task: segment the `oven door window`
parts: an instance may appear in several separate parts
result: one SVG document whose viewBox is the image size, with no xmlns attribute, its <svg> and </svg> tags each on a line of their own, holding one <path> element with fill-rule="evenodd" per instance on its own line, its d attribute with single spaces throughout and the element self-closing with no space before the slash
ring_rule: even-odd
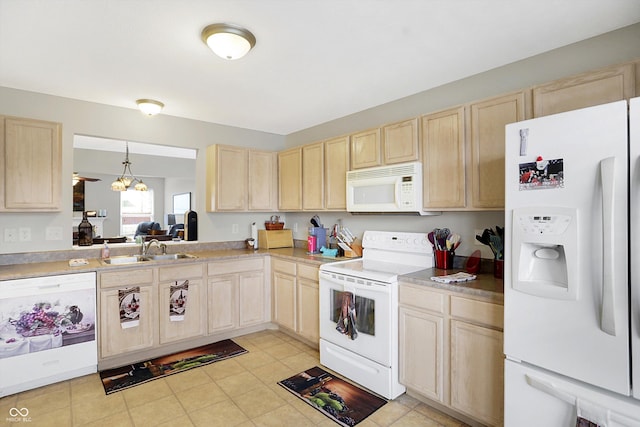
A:
<svg viewBox="0 0 640 427">
<path fill-rule="evenodd" d="M 375 336 L 375 300 L 357 295 L 355 297 L 356 328 L 357 332 Z M 339 291 L 335 289 L 331 289 L 331 321 L 337 324 L 340 318 L 341 312 L 343 308 L 343 299 L 345 292 Z"/>
</svg>

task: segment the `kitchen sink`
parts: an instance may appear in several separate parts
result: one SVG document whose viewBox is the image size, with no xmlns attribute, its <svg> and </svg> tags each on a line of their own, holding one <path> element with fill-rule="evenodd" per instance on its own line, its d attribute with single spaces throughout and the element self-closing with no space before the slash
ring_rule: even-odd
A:
<svg viewBox="0 0 640 427">
<path fill-rule="evenodd" d="M 132 264 L 144 262 L 157 261 L 168 260 L 191 259 L 197 258 L 196 256 L 184 253 L 178 253 L 176 254 L 169 254 L 147 255 L 133 255 L 117 256 L 108 258 L 102 260 L 103 263 L 111 265 Z"/>
<path fill-rule="evenodd" d="M 179 253 L 175 254 L 171 254 L 149 255 L 145 256 L 150 260 L 169 260 L 186 259 L 190 259 L 197 258 L 196 256 L 184 253 Z"/>
<path fill-rule="evenodd" d="M 130 264 L 150 261 L 149 257 L 138 255 L 134 255 L 130 256 L 116 256 L 101 260 L 106 264 L 116 265 L 123 264 Z"/>
</svg>

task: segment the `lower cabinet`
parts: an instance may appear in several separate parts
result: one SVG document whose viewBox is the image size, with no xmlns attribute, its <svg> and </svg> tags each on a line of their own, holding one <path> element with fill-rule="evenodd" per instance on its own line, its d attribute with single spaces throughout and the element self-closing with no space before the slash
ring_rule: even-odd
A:
<svg viewBox="0 0 640 427">
<path fill-rule="evenodd" d="M 246 327 L 263 323 L 267 321 L 267 299 L 264 274 L 265 262 L 263 257 L 230 261 L 217 261 L 208 263 L 208 333 L 211 334 Z"/>
<path fill-rule="evenodd" d="M 158 269 L 159 282 L 158 286 L 159 318 L 159 343 L 163 344 L 206 335 L 206 325 L 207 317 L 206 304 L 207 298 L 205 285 L 203 279 L 203 263 L 180 266 L 162 267 Z M 180 307 L 180 297 L 186 292 L 187 296 L 187 303 Z"/>
<path fill-rule="evenodd" d="M 319 345 L 319 289 L 318 266 L 313 264 L 291 261 L 276 258 L 272 258 L 272 272 L 273 322 L 315 345 Z"/>
<path fill-rule="evenodd" d="M 124 353 L 149 349 L 156 345 L 158 340 L 157 321 L 157 298 L 154 269 L 141 269 L 137 270 L 125 270 L 103 273 L 99 275 L 99 342 L 100 358 L 107 358 L 113 356 L 118 356 Z M 137 326 L 127 327 L 121 323 L 121 311 L 126 315 L 134 316 L 137 311 Z M 120 292 L 134 287 L 139 287 L 139 291 L 135 296 L 135 300 L 125 299 L 121 301 Z M 133 308 L 126 307 L 129 304 L 133 304 Z"/>
<path fill-rule="evenodd" d="M 503 426 L 503 307 L 501 302 L 474 296 L 461 296 L 455 293 L 401 281 L 399 294 L 400 364 L 400 382 L 406 386 L 409 393 L 425 399 L 482 424 L 493 426 Z"/>
</svg>

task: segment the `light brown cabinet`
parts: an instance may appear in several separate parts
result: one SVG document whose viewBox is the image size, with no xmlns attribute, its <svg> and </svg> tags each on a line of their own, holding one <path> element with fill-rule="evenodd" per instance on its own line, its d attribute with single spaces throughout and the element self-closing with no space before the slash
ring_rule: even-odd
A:
<svg viewBox="0 0 640 427">
<path fill-rule="evenodd" d="M 207 148 L 207 163 L 206 200 L 208 212 L 241 211 L 271 211 L 276 210 L 277 192 L 277 168 L 276 153 L 266 152 L 239 147 L 215 144 Z"/>
<path fill-rule="evenodd" d="M 260 324 L 267 321 L 268 296 L 266 292 L 266 284 L 264 274 L 264 259 L 262 257 L 243 260 L 208 262 L 208 297 L 207 304 L 209 316 L 208 321 L 208 333 L 211 334 L 238 329 Z"/>
<path fill-rule="evenodd" d="M 419 152 L 420 154 L 419 139 L 419 127 L 417 118 L 414 118 L 396 123 L 386 125 L 382 127 L 382 141 L 384 155 L 383 160 L 383 164 L 391 164 L 415 161 L 420 159 Z"/>
<path fill-rule="evenodd" d="M 100 358 L 107 358 L 141 350 L 150 349 L 158 343 L 157 318 L 157 294 L 155 284 L 154 269 L 140 269 L 132 270 L 128 269 L 111 272 L 99 273 L 99 339 Z M 124 328 L 121 324 L 120 314 L 121 306 L 119 291 L 138 286 L 140 292 L 136 294 L 139 307 L 138 325 L 134 327 Z"/>
<path fill-rule="evenodd" d="M 421 133 L 423 176 L 423 205 L 426 210 L 437 208 L 464 208 L 466 204 L 465 159 L 464 106 L 421 117 Z"/>
<path fill-rule="evenodd" d="M 281 210 L 302 210 L 302 150 L 300 146 L 289 150 L 282 151 L 278 153 L 278 190 L 279 197 L 278 208 Z"/>
<path fill-rule="evenodd" d="M 349 169 L 350 161 L 350 145 L 348 136 L 344 136 L 336 138 L 324 142 L 325 154 L 324 174 L 325 180 L 325 208 L 328 210 L 346 210 L 346 174 Z"/>
<path fill-rule="evenodd" d="M 0 184 L 0 211 L 24 212 L 39 211 L 61 211 L 61 202 L 62 174 L 61 170 L 62 156 L 61 124 L 46 121 L 0 116 L 0 176 L 3 180 Z"/>
<path fill-rule="evenodd" d="M 629 63 L 580 74 L 533 87 L 533 107 L 534 117 L 539 117 L 626 99 L 633 97 L 635 93 L 635 68 L 633 63 Z"/>
<path fill-rule="evenodd" d="M 465 296 L 443 290 L 401 281 L 399 292 L 399 334 L 400 382 L 406 386 L 409 394 L 429 402 L 436 402 L 472 420 L 491 426 L 501 426 L 503 422 L 503 308 L 501 303 L 481 297 Z"/>
<path fill-rule="evenodd" d="M 275 323 L 292 331 L 296 331 L 296 282 L 296 262 L 288 261 L 277 259 L 272 259 L 272 273 L 273 319 Z"/>
<path fill-rule="evenodd" d="M 298 334 L 309 341 L 318 345 L 319 341 L 319 270 L 318 266 L 301 263 L 297 263 L 297 330 Z"/>
<path fill-rule="evenodd" d="M 302 147 L 302 184 L 303 192 L 302 201 L 304 210 L 323 210 L 325 198 L 324 195 L 324 166 L 325 162 L 324 153 L 324 142 L 316 142 L 318 143 L 309 144 Z"/>
<path fill-rule="evenodd" d="M 165 344 L 206 335 L 207 311 L 206 303 L 207 299 L 206 287 L 203 277 L 203 263 L 176 266 L 158 268 L 159 281 L 158 285 L 159 319 L 159 344 Z M 185 284 L 189 287 L 186 292 L 187 304 L 184 306 L 183 320 L 177 320 L 171 317 L 169 308 L 172 302 L 171 286 Z M 174 301 L 177 296 L 173 295 Z"/>
<path fill-rule="evenodd" d="M 352 134 L 350 138 L 351 160 L 351 170 L 356 169 L 379 166 L 382 164 L 380 128 L 376 128 Z"/>
<path fill-rule="evenodd" d="M 526 119 L 526 92 L 522 91 L 471 104 L 469 108 L 470 112 L 469 134 L 470 152 L 470 160 L 467 164 L 467 170 L 471 178 L 471 208 L 488 209 L 504 209 L 504 194 L 505 136 L 505 125 Z"/>
</svg>

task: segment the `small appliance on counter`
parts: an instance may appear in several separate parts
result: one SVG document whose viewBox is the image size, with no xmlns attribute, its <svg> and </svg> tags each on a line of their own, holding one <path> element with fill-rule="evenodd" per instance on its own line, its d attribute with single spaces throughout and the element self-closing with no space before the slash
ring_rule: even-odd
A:
<svg viewBox="0 0 640 427">
<path fill-rule="evenodd" d="M 196 241 L 198 233 L 197 228 L 198 225 L 197 214 L 195 211 L 187 210 L 184 215 L 184 240 L 189 241 Z"/>
</svg>

